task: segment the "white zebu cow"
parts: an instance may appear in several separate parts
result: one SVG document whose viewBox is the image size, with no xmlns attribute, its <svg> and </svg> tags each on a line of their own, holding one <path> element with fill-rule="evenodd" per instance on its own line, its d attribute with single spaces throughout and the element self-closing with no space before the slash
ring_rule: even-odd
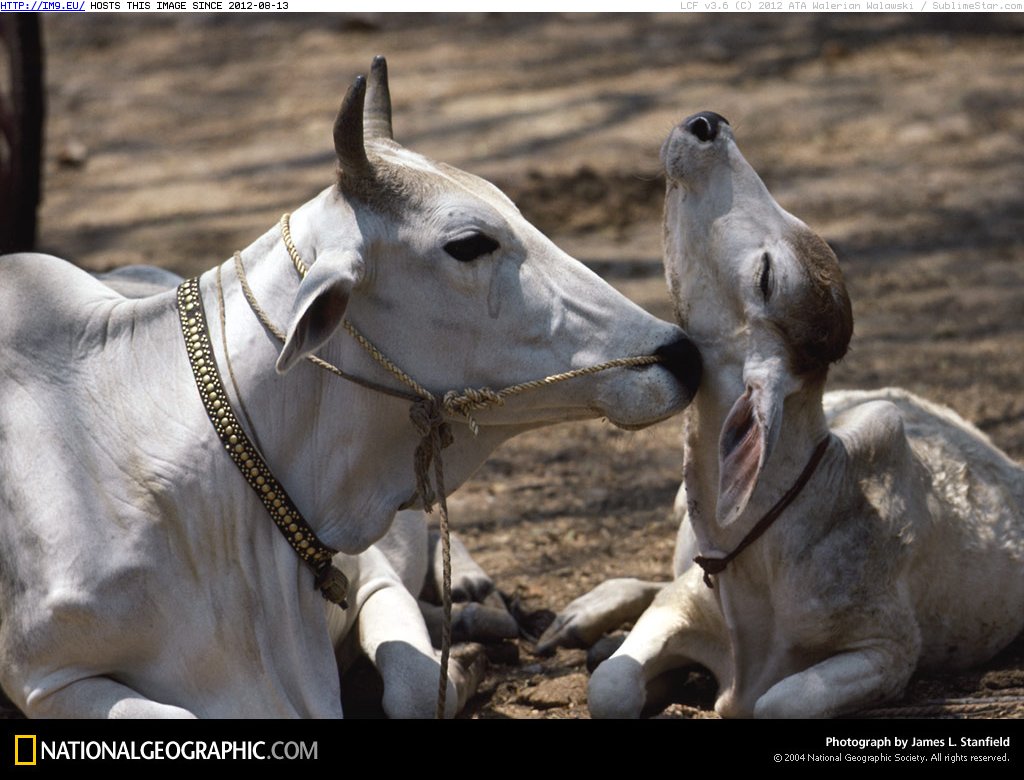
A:
<svg viewBox="0 0 1024 780">
<path fill-rule="evenodd" d="M 829 247 L 803 223 L 781 209 L 739 151 L 726 120 L 704 112 L 675 127 L 661 152 L 668 176 L 665 267 L 679 320 L 701 349 L 705 372 L 701 390 L 686 415 L 684 482 L 675 505 L 680 524 L 675 561 L 675 581 L 664 587 L 635 580 L 610 581 L 568 607 L 543 639 L 542 646 L 594 640 L 605 629 L 644 613 L 617 652 L 594 671 L 589 690 L 590 710 L 599 717 L 637 716 L 657 695 L 666 672 L 695 662 L 709 668 L 720 686 L 715 708 L 722 716 L 827 717 L 870 706 L 900 694 L 916 668 L 948 670 L 984 662 L 1024 629 L 1024 471 L 954 413 L 897 389 L 822 394 L 829 364 L 843 356 L 852 333 L 852 315 L 838 262 Z"/>
<path fill-rule="evenodd" d="M 130 300 L 54 256 L 21 254 L 0 261 L 0 399 L 0 674 L 5 692 L 29 716 L 340 716 L 339 685 L 325 602 L 315 588 L 312 571 L 290 545 L 310 541 L 292 533 L 287 542 L 226 453 L 200 398 L 184 345 L 175 293 Z M 180 297 L 186 328 L 201 306 L 207 311 L 214 353 L 204 368 L 225 367 L 221 321 L 236 383 L 268 465 L 325 546 L 356 556 L 384 534 L 398 509 L 416 503 L 411 456 L 422 435 L 410 424 L 408 402 L 329 375 L 302 360 L 313 351 L 382 386 L 397 383 L 339 328 L 346 317 L 422 384 L 434 390 L 503 385 L 621 356 L 660 353 L 667 362 L 637 371 L 612 370 L 516 396 L 499 407 L 478 411 L 479 436 L 452 418 L 453 443 L 444 453 L 448 489 L 459 486 L 496 445 L 528 427 L 603 415 L 619 425 L 643 426 L 671 416 L 688 402 L 700 369 L 681 330 L 647 315 L 545 239 L 500 192 L 486 182 L 403 149 L 390 138 L 390 111 L 381 61 L 375 61 L 363 130 L 364 79 L 349 89 L 335 126 L 339 181 L 291 215 L 291 234 L 310 271 L 301 283 L 276 226 L 240 254 L 253 294 L 270 318 L 288 329 L 284 348 L 254 316 L 230 261 L 222 264 L 223 300 L 219 298 L 216 268 L 201 276 L 198 292 Z"/>
</svg>

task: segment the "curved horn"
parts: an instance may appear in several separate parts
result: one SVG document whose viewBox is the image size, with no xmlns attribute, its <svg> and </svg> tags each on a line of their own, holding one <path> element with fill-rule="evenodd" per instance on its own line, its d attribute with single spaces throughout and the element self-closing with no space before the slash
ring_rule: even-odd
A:
<svg viewBox="0 0 1024 780">
<path fill-rule="evenodd" d="M 364 76 L 358 76 L 349 88 L 343 101 L 334 125 L 334 143 L 341 170 L 344 174 L 357 176 L 368 171 L 370 167 L 366 154 L 363 137 L 363 113 L 366 88 L 366 80 Z"/>
<path fill-rule="evenodd" d="M 391 101 L 389 89 L 386 57 L 379 55 L 373 59 L 369 76 L 364 117 L 365 131 L 367 137 L 382 137 L 393 140 Z"/>
</svg>

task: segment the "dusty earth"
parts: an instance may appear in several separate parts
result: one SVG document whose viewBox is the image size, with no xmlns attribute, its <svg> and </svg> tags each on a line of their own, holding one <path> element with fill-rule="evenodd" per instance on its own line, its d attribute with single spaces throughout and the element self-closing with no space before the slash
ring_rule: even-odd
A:
<svg viewBox="0 0 1024 780">
<path fill-rule="evenodd" d="M 160 16 L 47 16 L 49 112 L 41 248 L 97 270 L 141 261 L 192 274 L 223 260 L 331 181 L 330 123 L 348 80 L 380 52 L 390 57 L 397 138 L 407 146 L 490 178 L 554 239 L 656 315 L 672 317 L 660 267 L 662 182 L 656 153 L 670 126 L 689 113 L 710 108 L 728 117 L 747 156 L 785 207 L 805 219 L 837 249 L 854 303 L 856 333 L 850 354 L 831 375 L 832 388 L 901 385 L 953 407 L 1017 460 L 1024 460 L 1024 302 L 1024 17 L 948 16 L 432 15 Z M 575 424 L 524 436 L 503 447 L 451 501 L 454 526 L 535 631 L 553 611 L 611 575 L 667 579 L 674 535 L 668 512 L 682 472 L 679 420 L 630 434 L 603 423 Z M 585 718 L 586 674 L 582 650 L 538 659 L 524 637 L 494 665 L 470 711 L 475 717 Z M 930 706 L 891 714 L 1024 715 L 1024 640 L 1019 642 L 981 671 L 916 679 L 900 706 Z M 696 674 L 667 716 L 708 716 L 714 686 Z M 963 699 L 968 706 L 933 705 Z"/>
</svg>

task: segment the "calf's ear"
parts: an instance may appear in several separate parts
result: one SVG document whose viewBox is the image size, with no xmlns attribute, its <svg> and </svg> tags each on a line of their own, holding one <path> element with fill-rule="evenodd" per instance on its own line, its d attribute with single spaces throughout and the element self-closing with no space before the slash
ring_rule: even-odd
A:
<svg viewBox="0 0 1024 780">
<path fill-rule="evenodd" d="M 353 289 L 363 276 L 363 260 L 358 252 L 349 250 L 320 253 L 300 285 L 292 310 L 285 342 L 276 364 L 278 374 L 284 374 L 297 362 L 314 352 L 326 342 L 342 324 L 349 299 Z"/>
<path fill-rule="evenodd" d="M 760 475 L 777 439 L 781 422 L 784 397 L 778 397 L 777 388 L 752 385 L 735 402 L 723 423 L 719 444 L 719 490 L 717 517 L 720 526 L 728 526 L 742 515 L 757 484 Z"/>
</svg>

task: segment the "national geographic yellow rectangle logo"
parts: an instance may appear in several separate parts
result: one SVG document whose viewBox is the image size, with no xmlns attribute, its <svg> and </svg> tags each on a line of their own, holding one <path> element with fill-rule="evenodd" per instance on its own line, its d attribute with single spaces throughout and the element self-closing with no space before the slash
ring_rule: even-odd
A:
<svg viewBox="0 0 1024 780">
<path fill-rule="evenodd" d="M 15 766 L 35 766 L 37 758 L 37 739 L 36 735 L 14 735 L 14 748 Z"/>
</svg>

